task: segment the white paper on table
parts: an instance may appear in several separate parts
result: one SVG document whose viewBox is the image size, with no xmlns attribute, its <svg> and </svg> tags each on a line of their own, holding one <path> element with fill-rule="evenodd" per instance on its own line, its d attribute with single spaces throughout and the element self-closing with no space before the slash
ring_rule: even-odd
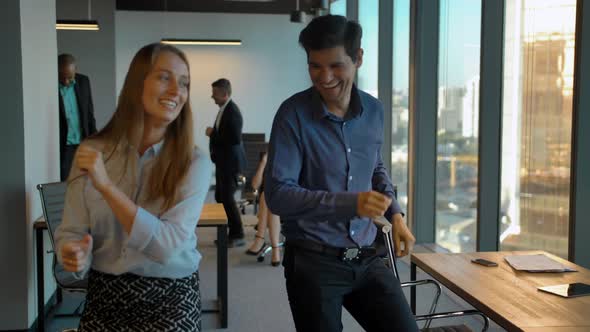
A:
<svg viewBox="0 0 590 332">
<path fill-rule="evenodd" d="M 504 257 L 507 262 L 514 268 L 517 270 L 532 272 L 573 272 L 577 270 L 571 269 L 560 263 L 542 254 L 535 254 L 533 255 L 512 255 Z"/>
</svg>

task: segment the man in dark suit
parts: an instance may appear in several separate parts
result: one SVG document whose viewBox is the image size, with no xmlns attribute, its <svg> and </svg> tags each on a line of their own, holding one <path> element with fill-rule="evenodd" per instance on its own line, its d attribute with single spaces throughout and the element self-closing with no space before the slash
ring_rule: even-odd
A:
<svg viewBox="0 0 590 332">
<path fill-rule="evenodd" d="M 242 142 L 242 134 L 243 120 L 239 108 L 231 99 L 231 85 L 229 80 L 222 78 L 212 83 L 212 100 L 220 107 L 213 127 L 208 127 L 205 134 L 210 137 L 210 150 L 211 158 L 216 166 L 216 183 L 215 198 L 217 202 L 221 202 L 228 217 L 229 233 L 228 246 L 232 247 L 245 245 L 244 234 L 240 214 L 234 196 L 237 189 L 237 176 L 246 167 L 246 160 L 245 151 Z"/>
<path fill-rule="evenodd" d="M 96 132 L 96 128 L 90 84 L 88 77 L 76 72 L 76 60 L 71 54 L 61 54 L 58 56 L 59 98 L 59 117 L 60 139 L 60 177 L 61 181 L 66 180 L 70 171 L 76 150 L 81 141 Z"/>
</svg>

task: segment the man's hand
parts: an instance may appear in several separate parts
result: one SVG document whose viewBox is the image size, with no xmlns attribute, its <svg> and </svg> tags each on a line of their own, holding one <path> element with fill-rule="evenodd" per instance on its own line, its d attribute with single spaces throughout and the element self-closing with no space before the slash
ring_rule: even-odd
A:
<svg viewBox="0 0 590 332">
<path fill-rule="evenodd" d="M 213 128 L 211 127 L 207 127 L 206 130 L 206 136 L 210 137 L 213 132 Z"/>
<path fill-rule="evenodd" d="M 390 205 L 392 201 L 389 197 L 385 195 L 375 191 L 368 192 L 359 192 L 357 200 L 357 214 L 361 217 L 367 217 L 372 219 L 377 218 L 383 215 Z"/>
<path fill-rule="evenodd" d="M 398 257 L 402 257 L 407 255 L 411 252 L 416 240 L 412 233 L 407 227 L 403 218 L 401 214 L 397 213 L 398 214 L 393 215 L 391 223 L 393 227 L 392 234 L 394 242 L 395 250 L 395 255 Z M 403 242 L 404 246 L 402 251 L 401 244 Z"/>
<path fill-rule="evenodd" d="M 81 146 L 77 150 L 74 163 L 81 171 L 89 176 L 95 188 L 101 192 L 111 185 L 111 181 L 106 172 L 102 154 L 100 151 L 88 146 Z"/>
<path fill-rule="evenodd" d="M 72 241 L 64 244 L 61 249 L 61 259 L 65 270 L 71 272 L 78 272 L 82 271 L 87 267 L 90 262 L 89 256 L 92 250 L 93 246 L 93 240 L 91 235 L 87 233 L 82 240 L 78 241 Z"/>
</svg>

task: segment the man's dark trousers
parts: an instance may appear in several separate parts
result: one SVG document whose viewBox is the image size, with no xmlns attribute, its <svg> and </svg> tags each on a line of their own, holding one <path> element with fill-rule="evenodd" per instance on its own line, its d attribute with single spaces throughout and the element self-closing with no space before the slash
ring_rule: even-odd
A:
<svg viewBox="0 0 590 332">
<path fill-rule="evenodd" d="M 234 196 L 237 189 L 237 174 L 231 171 L 225 170 L 219 167 L 216 167 L 216 176 L 215 197 L 216 201 L 222 203 L 228 219 L 229 234 L 228 235 L 230 239 L 240 239 L 244 237 L 244 233 L 242 225 L 241 218 Z"/>
<path fill-rule="evenodd" d="M 343 329 L 341 321 L 342 306 L 344 306 L 366 331 L 402 331 L 406 332 L 419 331 L 413 315 L 401 289 L 400 284 L 391 271 L 377 255 L 348 262 L 344 262 L 336 256 L 329 256 L 294 247 L 287 244 L 283 260 L 288 296 L 297 331 L 314 332 L 339 332 Z"/>
<path fill-rule="evenodd" d="M 63 155 L 61 156 L 60 167 L 60 181 L 66 181 L 74 161 L 75 153 L 79 145 L 66 145 L 63 149 Z"/>
</svg>

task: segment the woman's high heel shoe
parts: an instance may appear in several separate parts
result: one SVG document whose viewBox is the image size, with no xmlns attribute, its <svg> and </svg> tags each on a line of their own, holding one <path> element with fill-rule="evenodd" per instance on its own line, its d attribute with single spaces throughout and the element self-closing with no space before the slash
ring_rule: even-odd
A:
<svg viewBox="0 0 590 332">
<path fill-rule="evenodd" d="M 263 242 L 261 246 L 258 251 L 255 251 L 248 249 L 244 252 L 248 255 L 254 256 L 258 256 L 267 246 L 266 242 L 264 241 L 264 237 L 255 234 L 255 237 L 258 238 L 263 239 Z"/>
<path fill-rule="evenodd" d="M 271 266 L 276 267 L 277 267 L 281 264 L 281 260 L 280 259 L 277 261 L 272 261 L 272 257 L 271 259 Z M 275 249 L 280 250 L 280 246 L 271 246 L 274 252 Z"/>
</svg>

